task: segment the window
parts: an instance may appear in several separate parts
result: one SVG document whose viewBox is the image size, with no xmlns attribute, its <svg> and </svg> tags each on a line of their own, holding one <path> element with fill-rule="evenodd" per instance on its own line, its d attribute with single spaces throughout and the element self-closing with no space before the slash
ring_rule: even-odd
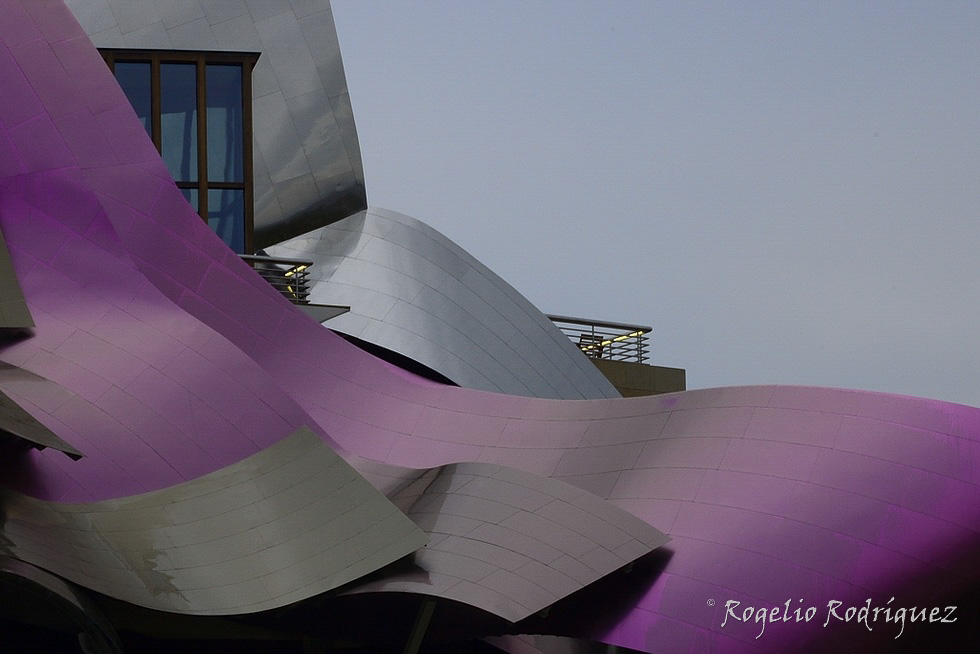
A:
<svg viewBox="0 0 980 654">
<path fill-rule="evenodd" d="M 253 53 L 165 51 L 102 49 L 102 54 L 161 155 L 171 174 L 189 202 L 214 231 L 237 253 L 252 252 L 253 213 L 251 123 L 251 73 L 259 54 Z"/>
</svg>

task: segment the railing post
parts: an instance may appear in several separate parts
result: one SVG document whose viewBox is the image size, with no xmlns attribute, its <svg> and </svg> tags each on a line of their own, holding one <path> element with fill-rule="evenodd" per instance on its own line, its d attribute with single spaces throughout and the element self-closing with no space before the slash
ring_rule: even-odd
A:
<svg viewBox="0 0 980 654">
<path fill-rule="evenodd" d="M 238 255 L 245 262 L 281 294 L 294 304 L 309 304 L 309 273 L 308 269 L 314 261 L 276 257 L 272 257 L 256 255 Z"/>
<path fill-rule="evenodd" d="M 569 339 L 573 341 L 582 352 L 591 358 L 645 363 L 647 334 L 652 331 L 652 327 L 552 315 L 548 316 Z"/>
</svg>

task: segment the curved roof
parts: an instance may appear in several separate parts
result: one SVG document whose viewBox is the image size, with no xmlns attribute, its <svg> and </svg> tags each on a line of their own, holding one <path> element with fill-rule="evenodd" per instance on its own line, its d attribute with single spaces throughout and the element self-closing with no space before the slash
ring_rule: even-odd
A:
<svg viewBox="0 0 980 654">
<path fill-rule="evenodd" d="M 414 218 L 388 210 L 372 208 L 267 249 L 272 256 L 313 260 L 309 270 L 310 302 L 348 306 L 351 310 L 325 323 L 332 329 L 367 341 L 416 360 L 464 387 L 526 396 L 563 399 L 619 397 L 619 393 L 578 348 L 545 316 L 509 284 L 441 233 Z"/>
</svg>

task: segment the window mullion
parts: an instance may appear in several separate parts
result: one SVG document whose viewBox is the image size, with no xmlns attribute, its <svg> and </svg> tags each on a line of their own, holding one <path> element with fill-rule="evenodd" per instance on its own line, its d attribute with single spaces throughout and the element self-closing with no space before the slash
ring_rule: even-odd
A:
<svg viewBox="0 0 980 654">
<path fill-rule="evenodd" d="M 253 252 L 254 211 L 252 105 L 252 72 L 258 56 L 254 53 L 227 53 L 150 50 L 107 49 L 103 51 L 104 60 L 116 76 L 119 61 L 149 64 L 149 99 L 145 87 L 135 87 L 141 94 L 139 116 L 148 116 L 147 130 L 169 169 L 174 168 L 177 185 L 191 202 L 196 201 L 199 217 L 210 225 L 214 216 L 214 228 L 233 249 Z M 215 135 L 220 142 L 209 144 L 208 133 L 209 121 L 221 133 Z M 222 126 L 229 130 L 234 122 L 241 133 L 233 138 L 221 130 Z M 197 140 L 196 158 L 186 158 L 192 142 L 187 139 Z M 241 93 L 240 106 L 236 107 L 229 93 Z M 209 120 L 209 86 L 215 107 Z M 186 167 L 196 165 L 196 176 L 185 173 Z M 196 95 L 195 104 L 187 106 L 192 88 Z M 216 170 L 209 171 L 209 157 L 215 157 Z M 194 82 L 187 77 L 190 72 L 186 63 L 194 66 Z M 193 124 L 186 115 L 192 108 L 197 118 Z M 230 67 L 238 68 L 241 77 L 230 71 Z M 164 152 L 164 136 L 169 149 Z M 208 73 L 218 71 L 215 79 Z M 209 145 L 215 146 L 209 156 Z"/>
<path fill-rule="evenodd" d="M 151 67 L 151 83 L 150 87 L 151 97 L 151 130 L 153 143 L 159 153 L 162 151 L 162 114 L 160 61 L 159 57 L 152 57 L 150 61 Z"/>
<path fill-rule="evenodd" d="M 206 69 L 204 57 L 200 56 L 196 59 L 197 82 L 197 112 L 198 122 L 197 126 L 198 140 L 198 185 L 200 201 L 200 215 L 206 223 L 209 215 L 208 198 L 207 141 L 207 126 L 206 122 L 207 110 L 205 73 Z"/>
<path fill-rule="evenodd" d="M 245 184 L 245 253 L 254 253 L 253 237 L 254 223 L 254 197 L 252 177 L 253 173 L 252 97 L 251 79 L 254 62 L 242 62 L 243 142 L 243 180 Z"/>
</svg>

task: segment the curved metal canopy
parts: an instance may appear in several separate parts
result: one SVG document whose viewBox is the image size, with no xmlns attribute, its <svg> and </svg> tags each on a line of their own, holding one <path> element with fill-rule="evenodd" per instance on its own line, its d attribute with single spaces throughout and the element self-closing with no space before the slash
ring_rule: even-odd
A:
<svg viewBox="0 0 980 654">
<path fill-rule="evenodd" d="M 349 311 L 325 323 L 327 327 L 410 357 L 464 387 L 525 396 L 560 399 L 588 399 L 620 397 L 619 393 L 582 352 L 543 314 L 509 284 L 445 236 L 416 219 L 390 210 L 372 208 L 267 249 L 270 255 L 313 260 L 308 272 L 311 283 L 310 301 L 321 304 L 351 306 Z"/>
</svg>

